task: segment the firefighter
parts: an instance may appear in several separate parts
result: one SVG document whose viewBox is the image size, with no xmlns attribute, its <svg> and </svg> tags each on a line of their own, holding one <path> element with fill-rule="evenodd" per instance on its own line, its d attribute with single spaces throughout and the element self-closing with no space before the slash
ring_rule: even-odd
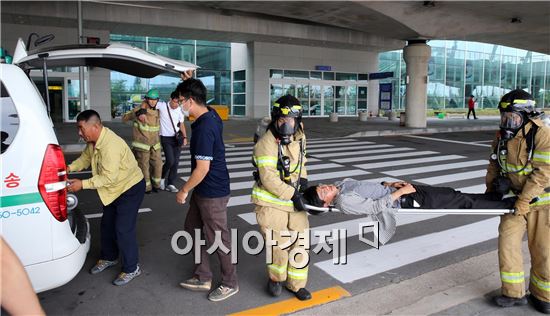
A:
<svg viewBox="0 0 550 316">
<path fill-rule="evenodd" d="M 123 117 L 123 121 L 128 121 L 133 120 L 133 135 L 132 148 L 139 166 L 143 173 L 146 183 L 146 193 L 158 192 L 162 174 L 162 165 L 160 137 L 159 135 L 160 127 L 160 118 L 159 113 L 156 107 L 159 100 L 159 93 L 157 89 L 150 89 L 147 93 L 141 105 L 126 113 Z M 151 175 L 150 171 L 150 165 L 154 166 Z"/>
<path fill-rule="evenodd" d="M 254 175 L 256 181 L 252 191 L 252 202 L 256 205 L 255 210 L 257 221 L 268 246 L 267 271 L 269 276 L 268 291 L 272 296 L 280 296 L 284 282 L 286 281 L 286 288 L 295 294 L 298 299 L 307 300 L 311 298 L 311 294 L 306 288 L 308 269 L 309 224 L 303 198 L 299 190 L 307 188 L 307 174 L 304 166 L 306 162 L 305 152 L 306 140 L 301 122 L 302 108 L 298 100 L 294 96 L 287 95 L 280 98 L 274 103 L 271 113 L 271 120 L 266 132 L 258 141 L 254 147 L 253 156 L 253 162 L 256 167 Z M 267 243 L 271 240 L 277 244 L 271 247 Z"/>
<path fill-rule="evenodd" d="M 501 115 L 500 130 L 493 144 L 494 151 L 491 157 L 486 178 L 487 191 L 496 191 L 503 194 L 516 194 L 515 214 L 502 215 L 499 227 L 499 239 L 498 243 L 500 276 L 502 283 L 502 294 L 494 298 L 495 303 L 502 307 L 528 304 L 525 292 L 522 250 L 522 239 L 527 230 L 528 244 L 531 257 L 531 266 L 529 288 L 530 294 L 529 299 L 537 310 L 546 314 L 550 313 L 550 165 L 550 127 L 544 125 L 540 118 L 541 114 L 534 110 L 535 101 L 529 93 L 518 89 L 503 95 L 498 107 Z"/>
</svg>

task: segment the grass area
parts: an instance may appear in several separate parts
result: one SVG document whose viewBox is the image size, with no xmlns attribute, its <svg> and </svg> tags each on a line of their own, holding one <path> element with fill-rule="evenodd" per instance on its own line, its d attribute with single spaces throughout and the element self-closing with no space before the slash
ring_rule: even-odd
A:
<svg viewBox="0 0 550 316">
<path fill-rule="evenodd" d="M 469 109 L 455 109 L 451 108 L 451 109 L 436 110 L 430 109 L 426 112 L 428 117 L 433 116 L 437 116 L 438 113 L 460 113 L 467 114 L 468 110 Z M 497 116 L 500 114 L 499 113 L 498 109 L 475 109 L 476 115 L 493 116 Z"/>
</svg>

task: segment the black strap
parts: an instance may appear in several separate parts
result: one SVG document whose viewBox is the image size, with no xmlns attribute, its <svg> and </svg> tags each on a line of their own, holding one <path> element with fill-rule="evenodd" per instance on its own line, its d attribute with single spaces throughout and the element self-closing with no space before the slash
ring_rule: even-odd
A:
<svg viewBox="0 0 550 316">
<path fill-rule="evenodd" d="M 175 133 L 174 137 L 175 136 L 177 136 L 177 132 L 178 133 L 175 128 L 173 122 L 170 112 L 170 109 L 167 103 L 166 104 L 167 110 L 169 115 L 171 126 L 172 126 Z"/>
</svg>

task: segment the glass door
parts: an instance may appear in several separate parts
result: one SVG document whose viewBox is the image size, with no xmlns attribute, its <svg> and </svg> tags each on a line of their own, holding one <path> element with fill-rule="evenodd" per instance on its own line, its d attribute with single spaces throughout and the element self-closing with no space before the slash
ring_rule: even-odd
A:
<svg viewBox="0 0 550 316">
<path fill-rule="evenodd" d="M 323 86 L 323 92 L 322 96 L 323 100 L 322 99 L 323 109 L 323 115 L 329 115 L 329 114 L 334 112 L 334 86 Z"/>
<path fill-rule="evenodd" d="M 318 85 L 313 85 L 311 86 L 310 97 L 309 112 L 309 116 L 319 116 L 323 115 L 322 106 L 321 90 L 322 86 Z"/>
<path fill-rule="evenodd" d="M 80 80 L 76 77 L 65 77 L 65 87 L 64 116 L 64 121 L 75 121 L 77 114 L 83 110 L 80 99 Z M 88 101 L 87 96 L 85 92 L 86 103 Z M 85 82 L 85 90 L 86 88 L 86 80 Z"/>
</svg>

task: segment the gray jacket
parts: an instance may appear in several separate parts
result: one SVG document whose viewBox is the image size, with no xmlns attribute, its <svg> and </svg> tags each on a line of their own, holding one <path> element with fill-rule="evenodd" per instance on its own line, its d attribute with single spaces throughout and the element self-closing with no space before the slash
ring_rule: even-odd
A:
<svg viewBox="0 0 550 316">
<path fill-rule="evenodd" d="M 400 206 L 398 200 L 392 202 L 390 195 L 397 189 L 384 186 L 378 183 L 369 182 L 368 180 L 356 180 L 348 178 L 334 184 L 341 190 L 334 201 L 335 207 L 345 214 L 356 215 L 367 215 L 370 221 L 379 221 L 379 241 L 382 245 L 389 241 L 396 231 L 396 215 L 397 211 Z"/>
</svg>

